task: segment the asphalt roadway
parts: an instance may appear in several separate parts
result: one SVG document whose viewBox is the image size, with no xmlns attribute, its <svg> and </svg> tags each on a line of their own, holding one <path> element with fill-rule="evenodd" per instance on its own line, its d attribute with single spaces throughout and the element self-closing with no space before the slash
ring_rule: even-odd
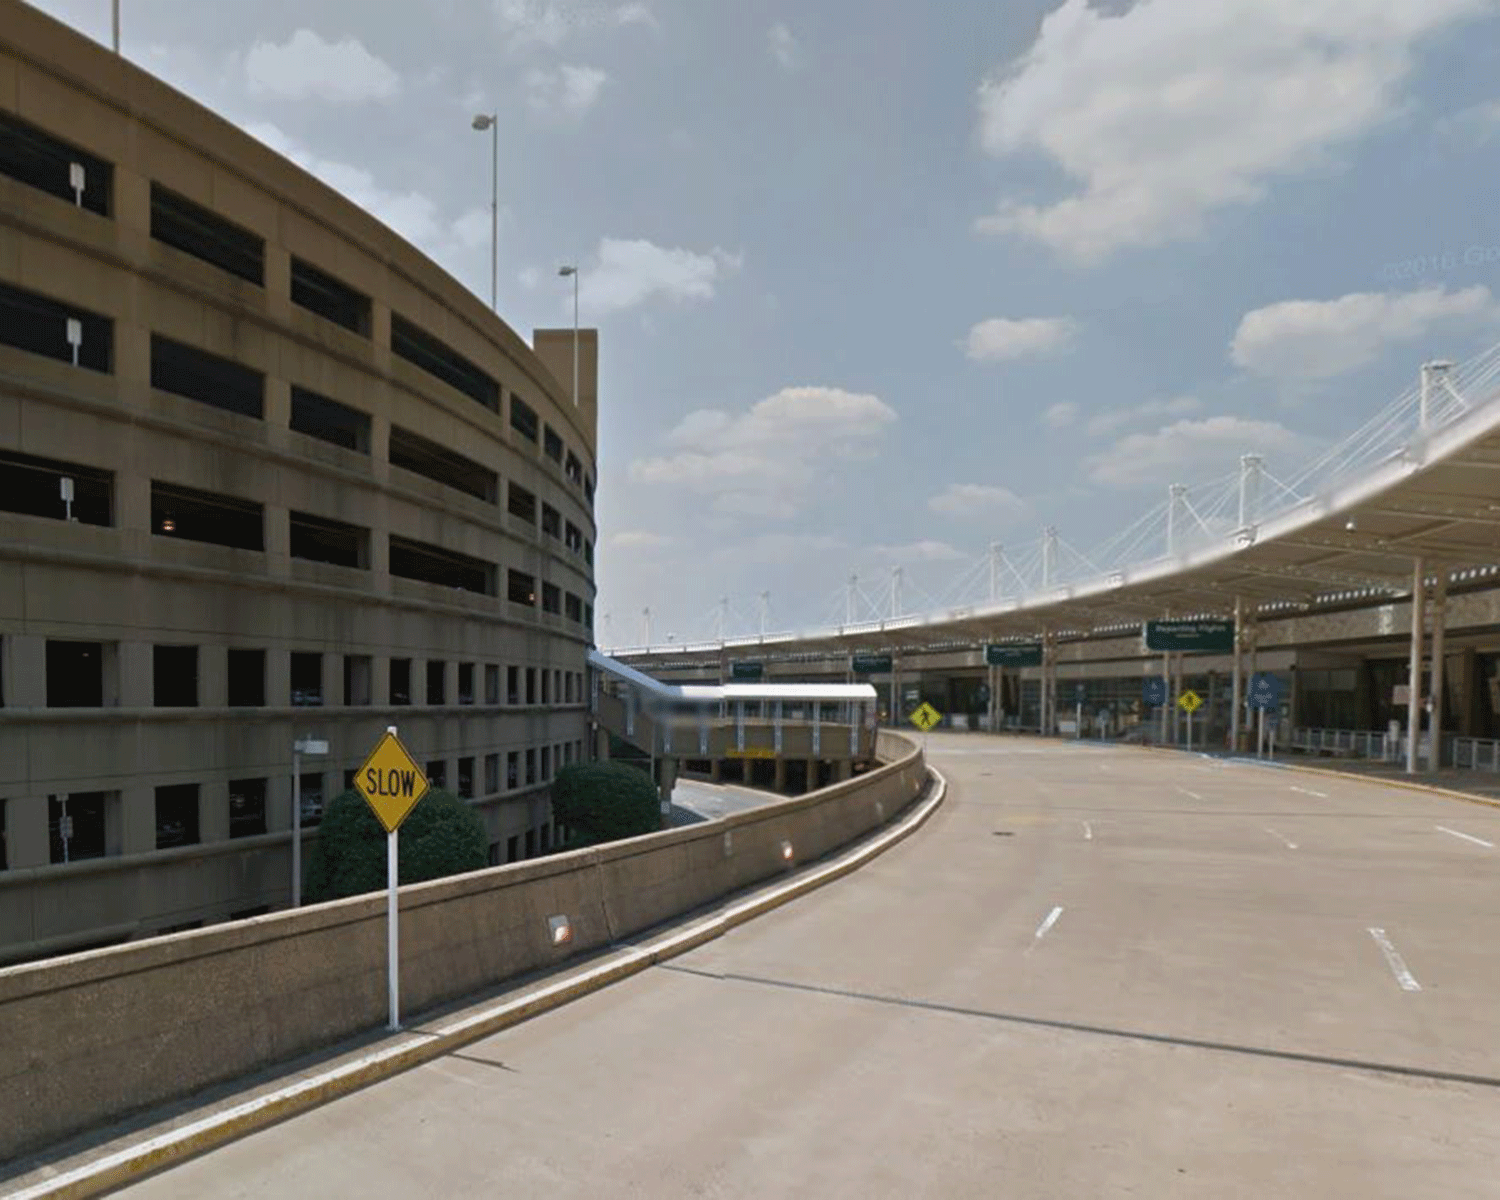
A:
<svg viewBox="0 0 1500 1200">
<path fill-rule="evenodd" d="M 928 754 L 951 782 L 946 802 L 920 831 L 858 871 L 692 952 L 436 1061 L 213 1152 L 129 1189 L 142 1197 L 268 1196 L 831 1197 L 1497 1197 L 1500 1182 L 1500 810 L 1372 783 L 1166 753 L 963 735 L 931 736 Z"/>
</svg>

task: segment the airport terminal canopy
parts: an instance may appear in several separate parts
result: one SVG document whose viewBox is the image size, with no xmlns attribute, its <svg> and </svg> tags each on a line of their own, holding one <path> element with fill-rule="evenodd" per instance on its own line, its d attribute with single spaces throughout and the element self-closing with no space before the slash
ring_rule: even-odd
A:
<svg viewBox="0 0 1500 1200">
<path fill-rule="evenodd" d="M 1245 456 L 1237 473 L 1193 489 L 1173 486 L 1167 500 L 1088 559 L 1074 553 L 1070 563 L 1053 530 L 1030 574 L 1008 562 L 1002 579 L 992 565 L 991 601 L 916 615 L 750 638 L 633 649 L 617 653 L 667 659 L 716 652 L 796 653 L 942 645 L 1136 626 L 1147 619 L 1255 613 L 1412 591 L 1417 576 L 1443 574 L 1456 582 L 1494 576 L 1500 563 L 1500 349 L 1498 345 L 1459 366 L 1444 362 L 1423 363 L 1417 382 L 1352 435 L 1307 464 L 1286 483 L 1271 476 L 1256 456 Z"/>
</svg>

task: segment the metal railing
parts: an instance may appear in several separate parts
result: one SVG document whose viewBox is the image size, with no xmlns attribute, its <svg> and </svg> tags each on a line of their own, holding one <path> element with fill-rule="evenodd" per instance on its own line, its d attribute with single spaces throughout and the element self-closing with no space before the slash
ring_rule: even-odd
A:
<svg viewBox="0 0 1500 1200">
<path fill-rule="evenodd" d="M 1311 729 L 1301 728 L 1293 730 L 1288 748 L 1313 753 L 1338 754 L 1397 762 L 1405 737 L 1392 738 L 1386 731 L 1368 731 L 1341 729 Z"/>
<path fill-rule="evenodd" d="M 1485 739 L 1470 737 L 1455 737 L 1451 739 L 1449 762 L 1455 767 L 1500 772 L 1500 739 Z"/>
<path fill-rule="evenodd" d="M 1339 729 L 1295 729 L 1288 748 L 1315 754 L 1339 754 L 1393 762 L 1403 762 L 1406 750 L 1406 736 L 1403 732 L 1393 737 L 1386 732 Z M 1500 772 L 1500 739 L 1443 735 L 1444 763 L 1454 768 Z M 1427 757 L 1430 735 L 1424 733 L 1420 750 L 1423 760 Z"/>
</svg>

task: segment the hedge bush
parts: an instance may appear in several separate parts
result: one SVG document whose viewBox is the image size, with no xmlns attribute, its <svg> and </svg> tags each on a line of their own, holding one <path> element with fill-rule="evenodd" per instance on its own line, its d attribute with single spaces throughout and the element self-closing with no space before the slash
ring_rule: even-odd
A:
<svg viewBox="0 0 1500 1200">
<path fill-rule="evenodd" d="M 649 774 L 635 767 L 616 762 L 586 762 L 565 766 L 552 783 L 553 819 L 568 830 L 567 849 L 573 849 L 657 831 L 661 826 L 659 796 Z"/>
<path fill-rule="evenodd" d="M 313 903 L 356 895 L 384 888 L 387 883 L 387 834 L 362 796 L 352 789 L 339 794 L 325 812 L 316 844 L 310 856 L 304 893 L 307 902 Z M 482 818 L 465 802 L 449 791 L 433 788 L 418 802 L 401 826 L 398 844 L 398 877 L 401 884 L 425 881 L 486 867 L 488 839 Z"/>
</svg>

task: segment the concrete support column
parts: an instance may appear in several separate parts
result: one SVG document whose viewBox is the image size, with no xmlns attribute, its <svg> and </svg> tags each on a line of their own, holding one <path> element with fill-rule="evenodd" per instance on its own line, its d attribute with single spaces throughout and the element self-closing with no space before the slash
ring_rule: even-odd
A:
<svg viewBox="0 0 1500 1200">
<path fill-rule="evenodd" d="M 266 306 L 270 315 L 281 323 L 289 323 L 291 303 L 291 251 L 267 242 L 264 252 Z"/>
<path fill-rule="evenodd" d="M 1242 644 L 1243 603 L 1240 597 L 1235 597 L 1233 619 L 1234 623 L 1231 698 L 1230 747 L 1235 754 L 1239 751 L 1241 718 L 1243 699 L 1242 672 L 1243 665 Z"/>
<path fill-rule="evenodd" d="M 155 788 L 147 784 L 135 784 L 121 790 L 121 805 L 122 853 L 126 855 L 155 852 L 156 848 Z"/>
<path fill-rule="evenodd" d="M 287 380 L 268 375 L 265 382 L 264 393 L 264 418 L 269 431 L 277 431 L 283 442 L 290 425 L 291 411 L 291 385 Z M 268 306 L 270 297 L 268 292 Z"/>
<path fill-rule="evenodd" d="M 152 644 L 131 641 L 118 643 L 119 698 L 121 707 L 144 708 L 154 706 L 154 653 Z"/>
<path fill-rule="evenodd" d="M 321 665 L 323 704 L 330 707 L 346 705 L 347 700 L 344 694 L 343 655 L 325 652 L 321 656 Z"/>
<path fill-rule="evenodd" d="M 1440 565 L 1437 572 L 1432 603 L 1432 629 L 1430 703 L 1429 723 L 1431 740 L 1428 767 L 1430 771 L 1440 770 L 1443 765 L 1443 725 L 1446 609 L 1448 569 Z"/>
<path fill-rule="evenodd" d="M 271 707 L 281 707 L 291 705 L 290 672 L 290 650 L 283 648 L 273 647 L 266 650 L 266 695 L 267 705 Z"/>
<path fill-rule="evenodd" d="M 818 789 L 819 760 L 815 758 L 807 758 L 805 765 L 806 774 L 805 776 L 804 791 L 808 792 Z"/>
<path fill-rule="evenodd" d="M 390 694 L 391 658 L 386 655 L 377 655 L 372 658 L 371 673 L 371 702 L 375 705 L 384 705 L 389 702 Z"/>
<path fill-rule="evenodd" d="M 268 832 L 289 832 L 292 827 L 292 799 L 293 789 L 291 775 L 292 765 L 289 753 L 284 764 L 273 770 L 267 781 L 266 812 Z"/>
<path fill-rule="evenodd" d="M 10 869 L 44 866 L 50 862 L 49 823 L 48 798 L 44 795 L 38 796 L 14 797 L 0 801 L 4 808 L 8 860 Z"/>
<path fill-rule="evenodd" d="M 46 641 L 44 637 L 23 634 L 8 636 L 0 640 L 0 648 L 6 655 L 4 681 L 7 705 L 19 708 L 46 708 Z"/>
<path fill-rule="evenodd" d="M 278 578 L 288 578 L 290 574 L 290 510 L 284 506 L 267 503 L 264 512 L 264 527 L 268 574 Z"/>
<path fill-rule="evenodd" d="M 854 764 L 852 759 L 841 759 L 837 761 L 835 773 L 836 781 L 841 783 L 850 780 L 853 776 L 853 770 Z"/>
<path fill-rule="evenodd" d="M 1161 741 L 1165 744 L 1169 741 L 1169 733 L 1170 711 L 1173 706 L 1173 700 L 1170 661 L 1170 655 L 1164 653 L 1162 657 L 1161 677 L 1165 696 L 1164 703 L 1161 710 L 1160 721 L 1161 725 L 1160 734 Z"/>
<path fill-rule="evenodd" d="M 200 705 L 207 708 L 221 708 L 226 706 L 228 701 L 227 656 L 228 648 L 220 643 L 200 645 L 198 653 L 199 699 Z"/>
<path fill-rule="evenodd" d="M 722 782 L 724 761 L 720 758 L 716 757 L 710 760 L 710 782 L 717 784 Z"/>
<path fill-rule="evenodd" d="M 657 760 L 657 772 L 659 784 L 659 793 L 662 803 L 670 803 L 678 774 L 678 759 L 669 757 L 665 757 Z"/>
<path fill-rule="evenodd" d="M 787 759 L 778 756 L 774 761 L 774 775 L 773 788 L 779 794 L 785 794 L 788 785 L 787 776 Z"/>
<path fill-rule="evenodd" d="M 227 781 L 215 781 L 202 784 L 199 791 L 199 806 L 200 836 L 202 843 L 208 843 L 229 840 L 229 798 Z"/>
<path fill-rule="evenodd" d="M 1423 559 L 1417 556 L 1414 560 L 1411 596 L 1411 620 L 1407 725 L 1408 738 L 1406 774 L 1416 774 L 1420 739 L 1420 726 L 1424 624 L 1425 576 Z"/>
</svg>

